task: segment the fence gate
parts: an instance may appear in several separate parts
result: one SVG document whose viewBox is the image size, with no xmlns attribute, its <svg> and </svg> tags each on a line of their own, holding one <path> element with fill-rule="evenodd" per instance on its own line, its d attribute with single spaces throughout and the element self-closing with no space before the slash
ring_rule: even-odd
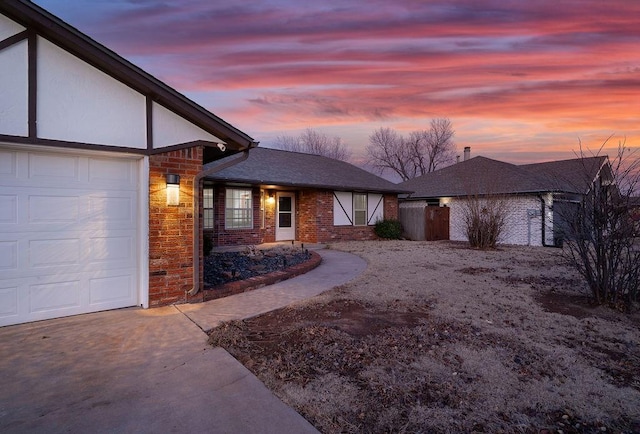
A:
<svg viewBox="0 0 640 434">
<path fill-rule="evenodd" d="M 450 235 L 449 231 L 450 219 L 450 208 L 446 207 L 427 206 L 425 209 L 426 220 L 425 218 L 425 239 L 428 241 L 449 240 Z"/>
</svg>

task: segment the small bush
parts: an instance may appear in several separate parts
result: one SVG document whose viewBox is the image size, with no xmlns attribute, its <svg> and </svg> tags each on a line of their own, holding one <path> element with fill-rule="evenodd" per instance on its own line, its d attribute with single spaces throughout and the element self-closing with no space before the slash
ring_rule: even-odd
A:
<svg viewBox="0 0 640 434">
<path fill-rule="evenodd" d="M 463 216 L 466 233 L 471 247 L 482 249 L 495 249 L 506 224 L 507 210 L 506 202 L 502 198 L 495 196 L 491 196 L 481 199 L 476 196 L 471 196 L 465 202 L 465 207 Z"/>
<path fill-rule="evenodd" d="M 380 238 L 389 239 L 400 239 L 402 235 L 402 228 L 401 224 L 398 220 L 392 219 L 384 219 L 376 222 L 374 229 L 375 234 Z"/>
</svg>

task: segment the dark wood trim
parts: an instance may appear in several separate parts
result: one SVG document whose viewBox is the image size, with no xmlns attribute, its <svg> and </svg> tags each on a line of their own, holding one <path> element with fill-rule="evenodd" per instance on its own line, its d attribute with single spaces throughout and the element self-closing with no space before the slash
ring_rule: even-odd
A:
<svg viewBox="0 0 640 434">
<path fill-rule="evenodd" d="M 37 36 L 36 31 L 28 30 L 28 136 L 32 139 L 37 138 Z"/>
<path fill-rule="evenodd" d="M 26 30 L 0 41 L 0 51 L 5 50 L 3 49 L 7 48 L 24 40 L 28 38 L 28 33 Z"/>
<path fill-rule="evenodd" d="M 117 146 L 93 144 L 77 142 L 72 142 L 57 140 L 37 138 L 17 136 L 7 135 L 0 134 L 0 143 L 33 145 L 46 146 L 56 148 L 60 148 L 79 149 L 101 151 L 115 152 L 145 155 L 149 154 L 146 149 L 126 148 Z"/>
<path fill-rule="evenodd" d="M 157 148 L 148 149 L 147 152 L 148 155 L 153 155 L 168 152 L 184 149 L 191 148 L 198 146 L 216 146 L 216 143 L 200 140 L 195 141 L 187 142 L 179 144 L 173 145 Z"/>
<path fill-rule="evenodd" d="M 153 149 L 153 101 L 151 97 L 147 96 L 146 99 L 146 136 L 147 150 L 150 151 Z"/>
</svg>

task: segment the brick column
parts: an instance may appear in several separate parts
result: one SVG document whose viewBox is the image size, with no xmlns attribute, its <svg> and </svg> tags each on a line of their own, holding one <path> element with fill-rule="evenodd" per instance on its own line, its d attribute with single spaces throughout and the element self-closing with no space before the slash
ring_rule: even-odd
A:
<svg viewBox="0 0 640 434">
<path fill-rule="evenodd" d="M 149 305 L 153 307 L 186 302 L 186 294 L 193 286 L 193 240 L 194 218 L 200 218 L 201 212 L 193 214 L 194 194 L 202 195 L 199 188 L 194 192 L 193 178 L 202 170 L 203 148 L 200 146 L 153 155 L 149 159 L 150 178 L 149 219 Z M 178 206 L 168 206 L 166 202 L 166 182 L 165 175 L 169 173 L 180 175 L 180 202 Z M 200 275 L 202 276 L 203 262 L 200 254 Z M 202 230 L 200 232 L 200 246 L 202 246 Z"/>
</svg>

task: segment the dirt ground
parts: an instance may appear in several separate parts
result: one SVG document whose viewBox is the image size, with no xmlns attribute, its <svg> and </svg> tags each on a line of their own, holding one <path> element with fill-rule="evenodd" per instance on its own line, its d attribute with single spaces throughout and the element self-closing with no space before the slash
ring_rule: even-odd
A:
<svg viewBox="0 0 640 434">
<path fill-rule="evenodd" d="M 281 399 L 294 408 L 323 433 L 398 432 L 450 432 L 563 433 L 640 432 L 640 313 L 624 314 L 605 307 L 591 307 L 579 277 L 563 263 L 558 248 L 502 247 L 495 251 L 469 250 L 465 244 L 448 242 L 377 241 L 333 244 L 332 248 L 354 253 L 368 260 L 368 269 L 353 281 L 306 302 L 248 320 L 229 322 L 211 332 L 210 343 L 224 347 L 262 380 Z"/>
</svg>

